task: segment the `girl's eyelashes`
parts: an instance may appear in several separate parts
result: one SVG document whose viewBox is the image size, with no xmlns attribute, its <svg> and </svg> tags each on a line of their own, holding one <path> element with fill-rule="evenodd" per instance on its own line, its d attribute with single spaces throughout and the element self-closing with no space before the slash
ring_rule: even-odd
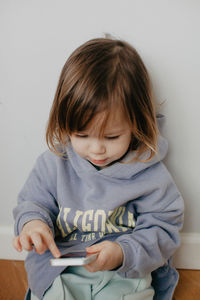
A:
<svg viewBox="0 0 200 300">
<path fill-rule="evenodd" d="M 82 134 L 75 134 L 76 137 L 84 138 L 88 137 L 88 135 Z"/>
<path fill-rule="evenodd" d="M 106 139 L 115 139 L 119 138 L 119 135 L 115 136 L 105 136 Z"/>
<path fill-rule="evenodd" d="M 105 139 L 112 140 L 116 139 L 120 137 L 120 135 L 116 135 L 118 136 L 104 136 Z M 90 136 L 86 134 L 77 134 L 79 133 L 75 134 L 76 137 L 81 138 L 87 138 Z"/>
</svg>

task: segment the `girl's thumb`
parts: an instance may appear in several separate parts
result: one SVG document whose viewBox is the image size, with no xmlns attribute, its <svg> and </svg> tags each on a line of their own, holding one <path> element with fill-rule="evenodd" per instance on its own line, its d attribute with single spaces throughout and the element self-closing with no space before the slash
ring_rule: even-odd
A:
<svg viewBox="0 0 200 300">
<path fill-rule="evenodd" d="M 97 244 L 98 245 L 93 245 L 87 248 L 86 249 L 87 252 L 90 253 L 95 253 L 100 251 L 101 249 L 101 247 Z"/>
</svg>

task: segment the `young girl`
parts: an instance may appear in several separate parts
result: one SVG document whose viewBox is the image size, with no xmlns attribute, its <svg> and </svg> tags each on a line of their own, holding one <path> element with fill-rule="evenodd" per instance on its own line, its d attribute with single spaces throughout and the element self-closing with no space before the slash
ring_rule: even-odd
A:
<svg viewBox="0 0 200 300">
<path fill-rule="evenodd" d="M 171 265 L 171 257 L 180 244 L 179 233 L 183 219 L 183 201 L 171 177 L 162 162 L 167 152 L 167 143 L 161 136 L 158 129 L 164 118 L 160 115 L 156 116 L 149 77 L 146 69 L 140 57 L 134 48 L 124 41 L 100 38 L 88 41 L 72 53 L 62 70 L 50 115 L 46 135 L 47 143 L 51 151 L 47 151 L 39 157 L 32 172 L 19 195 L 17 207 L 14 209 L 15 229 L 14 247 L 19 251 L 23 249 L 30 251 L 25 264 L 28 275 L 29 290 L 25 299 L 70 300 L 106 299 L 147 300 L 153 299 L 170 300 L 178 280 L 177 272 Z M 73 252 L 86 250 L 88 254 L 97 253 L 97 259 L 84 267 L 50 267 L 49 259 Z"/>
</svg>

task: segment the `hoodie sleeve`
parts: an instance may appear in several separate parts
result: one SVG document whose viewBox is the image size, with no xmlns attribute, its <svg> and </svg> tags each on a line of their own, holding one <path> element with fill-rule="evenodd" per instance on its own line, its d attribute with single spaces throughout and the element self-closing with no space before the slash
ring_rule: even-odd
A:
<svg viewBox="0 0 200 300">
<path fill-rule="evenodd" d="M 52 158 L 53 155 L 47 151 L 38 158 L 35 165 L 28 178 L 18 197 L 18 205 L 14 208 L 13 213 L 15 221 L 15 235 L 19 235 L 25 223 L 26 223 L 34 219 L 38 219 L 46 223 L 51 229 L 54 235 L 54 224 L 56 221 L 56 216 L 58 213 L 58 206 L 56 200 L 56 166 L 55 162 Z"/>
<path fill-rule="evenodd" d="M 117 271 L 124 277 L 141 277 L 164 265 L 167 261 L 174 253 L 176 249 L 180 246 L 180 241 L 179 232 L 182 226 L 183 220 L 183 213 L 184 207 L 182 198 L 165 166 L 160 162 L 148 169 L 145 175 L 143 173 L 143 178 L 144 194 L 140 197 L 132 202 L 135 210 L 136 210 L 136 225 L 132 233 L 121 235 L 116 241 L 122 248 L 124 255 L 124 260 L 122 266 Z"/>
</svg>

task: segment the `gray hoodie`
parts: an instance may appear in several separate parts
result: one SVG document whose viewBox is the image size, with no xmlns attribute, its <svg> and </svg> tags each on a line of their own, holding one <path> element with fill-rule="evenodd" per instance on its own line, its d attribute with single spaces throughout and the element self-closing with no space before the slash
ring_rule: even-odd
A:
<svg viewBox="0 0 200 300">
<path fill-rule="evenodd" d="M 123 160 L 103 169 L 98 170 L 89 162 L 73 151 L 71 144 L 67 145 L 65 158 L 61 158 L 48 151 L 42 154 L 38 159 L 18 198 L 18 206 L 14 209 L 15 227 L 15 234 L 19 235 L 25 222 L 35 219 L 39 219 L 47 223 L 53 232 L 56 243 L 62 254 L 78 250 L 82 250 L 90 245 L 105 240 L 117 241 L 122 248 L 124 255 L 123 263 L 116 271 L 123 277 L 138 278 L 152 272 L 152 284 L 155 289 L 154 299 L 170 300 L 178 280 L 177 272 L 171 265 L 171 257 L 180 244 L 179 231 L 182 227 L 183 217 L 183 200 L 174 182 L 162 161 L 167 152 L 167 141 L 159 135 L 158 146 L 158 153 L 151 161 L 129 163 L 135 153 L 128 153 Z M 52 256 L 49 250 L 40 256 L 33 250 L 28 255 L 25 264 L 28 276 L 29 288 L 41 300 L 45 291 L 59 274 L 63 271 L 65 267 L 50 267 L 49 260 Z M 163 117 L 159 114 L 157 122 L 162 122 Z M 149 155 L 145 153 L 144 158 Z"/>
</svg>

